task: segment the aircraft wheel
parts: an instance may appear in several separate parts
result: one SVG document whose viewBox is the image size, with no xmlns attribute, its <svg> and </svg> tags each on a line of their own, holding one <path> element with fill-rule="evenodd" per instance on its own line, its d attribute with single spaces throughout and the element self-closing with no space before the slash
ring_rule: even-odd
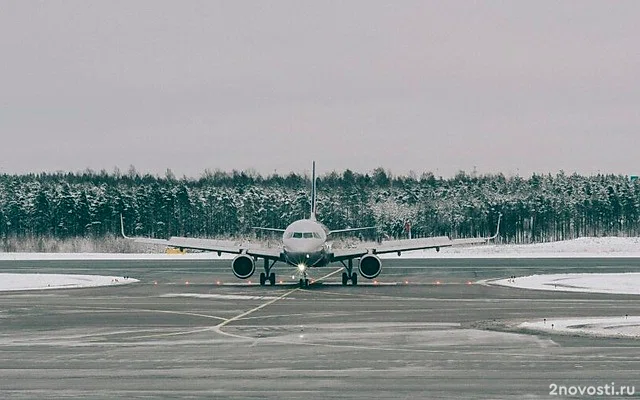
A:
<svg viewBox="0 0 640 400">
<path fill-rule="evenodd" d="M 304 287 L 304 281 L 305 280 L 301 279 L 299 281 L 299 287 L 302 288 Z"/>
<path fill-rule="evenodd" d="M 342 285 L 345 286 L 347 285 L 349 278 L 346 272 L 343 272 L 342 275 Z"/>
<path fill-rule="evenodd" d="M 307 279 L 306 278 L 304 283 L 305 287 L 309 287 L 309 280 Z"/>
<path fill-rule="evenodd" d="M 266 281 L 266 274 L 263 272 L 261 272 L 260 275 L 260 285 L 263 286 L 265 285 Z"/>
<path fill-rule="evenodd" d="M 357 273 L 353 272 L 351 276 L 352 285 L 357 285 Z"/>
<path fill-rule="evenodd" d="M 276 278 L 275 273 L 271 273 L 269 276 L 269 281 L 271 285 L 271 286 L 275 286 Z"/>
</svg>

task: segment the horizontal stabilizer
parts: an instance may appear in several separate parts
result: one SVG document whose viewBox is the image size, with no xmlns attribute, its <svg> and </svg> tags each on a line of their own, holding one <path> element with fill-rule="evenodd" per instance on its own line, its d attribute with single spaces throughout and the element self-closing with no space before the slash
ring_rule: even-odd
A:
<svg viewBox="0 0 640 400">
<path fill-rule="evenodd" d="M 340 233 L 358 231 L 375 229 L 377 228 L 374 226 L 370 226 L 370 227 L 350 228 L 340 229 L 334 230 L 330 230 L 328 233 L 329 235 L 337 233 Z"/>
<path fill-rule="evenodd" d="M 276 228 L 262 227 L 251 227 L 251 229 L 259 230 L 276 232 L 283 233 L 285 232 L 285 229 Z"/>
</svg>

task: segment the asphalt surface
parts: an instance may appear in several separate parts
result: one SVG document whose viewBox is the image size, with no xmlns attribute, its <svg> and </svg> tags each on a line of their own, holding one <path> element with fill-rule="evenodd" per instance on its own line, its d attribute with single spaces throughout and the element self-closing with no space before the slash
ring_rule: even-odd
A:
<svg viewBox="0 0 640 400">
<path fill-rule="evenodd" d="M 140 283 L 115 287 L 0 293 L 0 399 L 65 398 L 232 398 L 237 399 L 330 398 L 558 398 L 550 393 L 554 386 L 637 386 L 640 396 L 640 340 L 525 333 L 514 328 L 518 321 L 558 317 L 640 315 L 640 300 L 637 296 L 529 291 L 474 283 L 480 280 L 536 273 L 640 271 L 640 259 L 526 260 L 441 259 L 437 260 L 385 260 L 378 284 L 342 287 L 338 267 L 315 271 L 315 279 L 334 271 L 338 273 L 305 290 L 292 284 L 290 269 L 279 265 L 275 271 L 284 283 L 275 287 L 259 287 L 255 274 L 250 284 L 234 279 L 228 261 L 185 261 L 176 256 L 176 261 L 1 261 L 0 272 L 92 274 L 126 276 L 141 279 Z"/>
</svg>

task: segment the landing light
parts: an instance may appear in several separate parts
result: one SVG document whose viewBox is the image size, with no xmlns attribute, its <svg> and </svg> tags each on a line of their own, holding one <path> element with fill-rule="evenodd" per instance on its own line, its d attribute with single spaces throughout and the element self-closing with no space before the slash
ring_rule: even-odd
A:
<svg viewBox="0 0 640 400">
<path fill-rule="evenodd" d="M 302 263 L 301 263 L 297 265 L 299 272 L 304 272 L 306 268 L 306 265 Z"/>
</svg>

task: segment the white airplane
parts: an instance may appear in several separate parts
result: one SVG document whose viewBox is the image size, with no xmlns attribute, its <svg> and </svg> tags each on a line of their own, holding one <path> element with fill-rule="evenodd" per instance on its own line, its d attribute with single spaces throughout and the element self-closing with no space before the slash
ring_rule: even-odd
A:
<svg viewBox="0 0 640 400">
<path fill-rule="evenodd" d="M 373 279 L 380 275 L 382 264 L 378 254 L 391 253 L 400 254 L 405 251 L 434 248 L 438 252 L 440 248 L 461 245 L 483 244 L 497 237 L 501 215 L 498 219 L 498 227 L 495 235 L 486 238 L 452 239 L 446 236 L 413 239 L 395 240 L 372 244 L 362 247 L 331 250 L 326 241 L 333 234 L 374 228 L 372 227 L 330 230 L 316 219 L 316 191 L 315 162 L 313 162 L 310 218 L 293 221 L 286 229 L 255 227 L 257 229 L 278 232 L 282 232 L 282 248 L 263 248 L 252 245 L 236 245 L 235 242 L 172 236 L 169 240 L 126 236 L 124 230 L 124 223 L 121 215 L 121 228 L 123 237 L 142 243 L 161 245 L 182 250 L 189 249 L 225 253 L 238 254 L 231 263 L 233 274 L 240 279 L 248 279 L 254 274 L 256 261 L 262 258 L 264 271 L 260 273 L 260 284 L 265 285 L 267 281 L 274 286 L 276 282 L 276 276 L 272 269 L 276 262 L 283 262 L 296 268 L 300 286 L 309 286 L 308 269 L 319 268 L 334 262 L 340 262 L 345 270 L 342 274 L 342 284 L 346 286 L 350 280 L 353 285 L 357 285 L 358 276 L 353 267 L 353 259 L 359 259 L 358 270 L 364 278 Z"/>
</svg>

